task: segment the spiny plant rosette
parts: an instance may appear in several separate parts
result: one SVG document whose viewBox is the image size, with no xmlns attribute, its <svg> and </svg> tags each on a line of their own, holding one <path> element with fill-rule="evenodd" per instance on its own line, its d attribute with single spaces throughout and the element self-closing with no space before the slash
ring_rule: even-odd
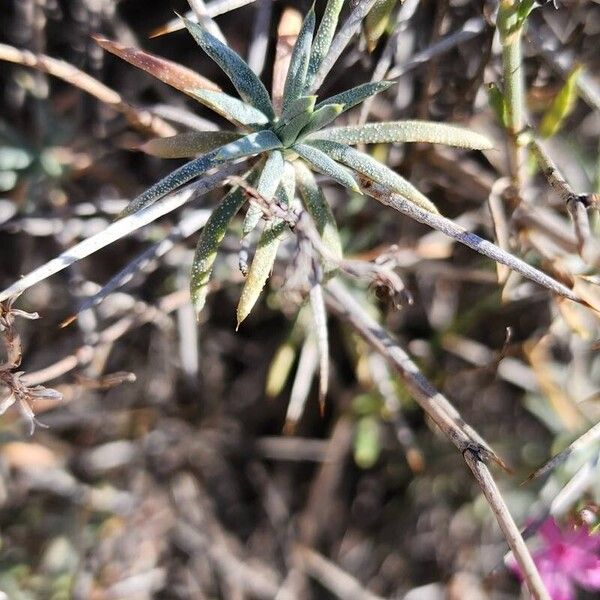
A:
<svg viewBox="0 0 600 600">
<path fill-rule="evenodd" d="M 236 131 L 212 131 L 185 133 L 149 141 L 143 149 L 163 157 L 198 157 L 171 173 L 132 201 L 123 214 L 128 215 L 147 207 L 178 187 L 214 168 L 242 158 L 259 157 L 244 176 L 246 182 L 266 201 L 290 209 L 300 203 L 311 217 L 330 256 L 342 258 L 342 251 L 334 218 L 313 173 L 323 174 L 354 192 L 361 193 L 358 181 L 373 181 L 429 211 L 438 212 L 434 204 L 405 179 L 367 154 L 352 148 L 358 144 L 413 142 L 441 143 L 471 149 L 487 149 L 492 146 L 484 136 L 456 126 L 420 121 L 401 121 L 374 123 L 357 126 L 327 127 L 341 114 L 393 85 L 394 81 L 382 81 L 363 84 L 323 100 L 315 94 L 315 83 L 323 80 L 330 67 L 326 58 L 332 44 L 343 0 L 330 0 L 315 34 L 315 12 L 311 8 L 303 22 L 292 51 L 279 112 L 263 84 L 242 58 L 198 23 L 182 18 L 186 27 L 206 54 L 216 62 L 232 82 L 240 97 L 232 97 L 194 73 L 179 67 L 175 78 L 166 61 L 107 40 L 97 39 L 102 46 L 186 93 L 235 125 Z M 273 267 L 281 237 L 289 224 L 285 219 L 267 215 L 259 205 L 251 204 L 246 212 L 242 232 L 246 236 L 264 220 L 263 230 L 247 274 L 237 311 L 238 324 L 246 318 L 259 297 Z M 239 185 L 231 190 L 214 210 L 199 238 L 191 273 L 191 296 L 198 314 L 205 304 L 212 269 L 218 247 L 231 221 L 248 200 L 247 186 Z"/>
</svg>

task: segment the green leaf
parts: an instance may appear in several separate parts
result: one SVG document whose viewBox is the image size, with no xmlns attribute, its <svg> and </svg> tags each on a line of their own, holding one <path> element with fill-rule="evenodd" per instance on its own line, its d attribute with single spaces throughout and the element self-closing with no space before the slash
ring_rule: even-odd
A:
<svg viewBox="0 0 600 600">
<path fill-rule="evenodd" d="M 298 135 L 298 137 L 303 137 L 314 131 L 317 131 L 334 120 L 343 112 L 344 108 L 343 104 L 327 104 L 314 112 L 311 117 L 309 122 L 301 131 Z"/>
<path fill-rule="evenodd" d="M 308 111 L 313 112 L 317 97 L 316 95 L 310 95 L 308 96 L 302 96 L 290 103 L 287 109 L 283 111 L 282 118 L 282 122 L 287 122 L 298 115 Z"/>
<path fill-rule="evenodd" d="M 199 24 L 182 17 L 184 24 L 201 47 L 221 68 L 231 81 L 243 100 L 247 102 L 258 109 L 270 119 L 274 118 L 273 108 L 267 91 L 263 84 L 242 58 L 236 53 L 211 34 Z"/>
<path fill-rule="evenodd" d="M 120 215 L 122 217 L 133 213 L 152 204 L 185 183 L 221 163 L 246 156 L 281 147 L 281 143 L 273 132 L 267 130 L 250 134 L 187 163 L 171 173 L 134 199 L 130 203 Z"/>
<path fill-rule="evenodd" d="M 302 161 L 295 161 L 294 165 L 296 172 L 296 179 L 301 198 L 306 209 L 312 218 L 324 244 L 334 258 L 341 260 L 343 256 L 342 247 L 336 222 L 330 207 L 325 198 L 321 189 L 318 185 L 313 174 Z M 331 271 L 337 268 L 333 265 L 326 264 L 325 271 Z"/>
<path fill-rule="evenodd" d="M 365 18 L 365 36 L 367 40 L 367 45 L 369 52 L 372 52 L 376 47 L 379 40 L 386 30 L 390 20 L 390 16 L 398 0 L 377 0 L 374 5 Z"/>
<path fill-rule="evenodd" d="M 138 148 L 147 154 L 164 158 L 187 158 L 208 152 L 231 141 L 239 139 L 243 135 L 239 133 L 228 131 L 191 131 L 164 138 L 157 138 L 147 141 Z"/>
<path fill-rule="evenodd" d="M 228 95 L 222 92 L 217 92 L 209 90 L 195 89 L 185 90 L 192 97 L 218 114 L 235 124 L 247 127 L 256 127 L 265 125 L 269 123 L 267 116 L 257 109 L 250 105 L 234 97 Z"/>
<path fill-rule="evenodd" d="M 256 188 L 259 193 L 267 199 L 272 199 L 276 192 L 284 172 L 284 163 L 283 154 L 279 151 L 273 151 L 269 156 L 260 174 Z M 244 220 L 243 229 L 243 235 L 245 236 L 255 228 L 259 221 L 263 213 L 259 206 L 250 204 Z"/>
<path fill-rule="evenodd" d="M 339 16 L 345 0 L 329 0 L 326 7 L 315 38 L 312 48 L 308 70 L 307 81 L 308 86 L 311 83 L 330 47 L 333 39 L 338 22 Z"/>
<path fill-rule="evenodd" d="M 565 120 L 572 112 L 576 104 L 578 96 L 577 82 L 582 70 L 582 66 L 578 65 L 570 72 L 564 85 L 554 98 L 550 106 L 545 113 L 540 124 L 540 135 L 546 139 L 556 134 L 562 126 Z"/>
<path fill-rule="evenodd" d="M 272 270 L 280 242 L 280 237 L 285 229 L 285 223 L 281 221 L 277 221 L 267 224 L 260 239 L 238 303 L 237 312 L 237 321 L 238 327 L 249 314 L 257 301 L 268 278 Z"/>
<path fill-rule="evenodd" d="M 379 457 L 381 450 L 379 435 L 379 425 L 377 417 L 373 416 L 366 416 L 359 419 L 356 424 L 354 433 L 353 448 L 354 459 L 359 468 L 366 469 L 373 467 L 376 463 Z"/>
<path fill-rule="evenodd" d="M 294 200 L 296 189 L 296 176 L 294 167 L 291 162 L 285 161 L 282 179 L 276 193 L 277 199 L 281 206 L 286 207 L 290 207 Z"/>
<path fill-rule="evenodd" d="M 310 121 L 313 115 L 312 111 L 306 111 L 296 116 L 276 130 L 277 134 L 280 138 L 284 146 L 288 147 L 295 142 L 300 132 Z"/>
<path fill-rule="evenodd" d="M 304 20 L 293 49 L 292 54 L 284 87 L 283 100 L 283 112 L 294 101 L 299 98 L 304 90 L 315 24 L 315 16 L 314 9 L 311 8 Z"/>
<path fill-rule="evenodd" d="M 371 123 L 363 125 L 340 127 L 322 130 L 311 135 L 311 139 L 324 139 L 352 145 L 358 144 L 414 142 L 436 143 L 471 149 L 488 149 L 493 147 L 491 142 L 484 136 L 468 129 L 457 126 L 434 122 L 420 121 L 396 121 L 394 122 Z"/>
<path fill-rule="evenodd" d="M 222 161 L 229 161 L 246 156 L 277 149 L 282 147 L 281 142 L 277 136 L 271 130 L 264 130 L 256 133 L 249 134 L 214 151 L 216 154 L 216 159 Z"/>
<path fill-rule="evenodd" d="M 381 81 L 365 83 L 335 95 L 317 104 L 316 110 L 328 104 L 344 104 L 344 112 L 363 102 L 370 97 L 388 89 L 397 82 L 383 80 Z"/>
<path fill-rule="evenodd" d="M 357 183 L 347 169 L 337 163 L 325 153 L 314 145 L 310 145 L 298 143 L 293 146 L 293 150 L 311 166 L 317 171 L 330 177 L 342 185 L 358 193 L 362 193 Z"/>
<path fill-rule="evenodd" d="M 310 145 L 321 150 L 333 159 L 342 163 L 368 178 L 403 196 L 414 203 L 431 212 L 438 213 L 437 209 L 433 203 L 410 183 L 405 179 L 381 163 L 369 156 L 348 146 L 336 142 L 321 140 L 310 141 Z"/>
<path fill-rule="evenodd" d="M 246 201 L 245 193 L 237 186 L 229 192 L 212 212 L 199 237 L 192 265 L 190 281 L 190 291 L 192 301 L 197 317 L 204 307 L 208 293 L 208 286 L 218 248 L 233 218 Z"/>
</svg>

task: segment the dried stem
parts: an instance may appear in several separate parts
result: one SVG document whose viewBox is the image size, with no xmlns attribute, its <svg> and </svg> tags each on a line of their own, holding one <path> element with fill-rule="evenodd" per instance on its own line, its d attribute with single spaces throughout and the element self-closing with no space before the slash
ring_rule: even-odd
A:
<svg viewBox="0 0 600 600">
<path fill-rule="evenodd" d="M 118 93 L 96 79 L 67 62 L 53 58 L 43 54 L 35 54 L 26 50 L 21 50 L 7 44 L 0 44 L 0 60 L 31 67 L 41 72 L 46 73 L 63 80 L 89 94 L 123 114 L 133 126 L 149 132 L 156 136 L 165 137 L 173 135 L 177 132 L 167 123 L 147 110 L 136 108 L 126 103 Z"/>
<path fill-rule="evenodd" d="M 461 452 L 491 507 L 520 568 L 532 596 L 537 600 L 550 600 L 550 599 L 527 547 L 519 531 L 485 462 L 495 456 L 475 431 L 465 423 L 451 403 L 426 379 L 409 357 L 386 330 L 379 325 L 338 281 L 332 280 L 326 286 L 330 307 L 347 322 L 376 350 L 384 356 L 396 370 L 411 395 Z"/>
<path fill-rule="evenodd" d="M 374 198 L 384 205 L 389 206 L 406 215 L 437 230 L 495 261 L 505 265 L 516 272 L 559 295 L 581 304 L 588 305 L 585 301 L 564 285 L 492 243 L 467 230 L 441 215 L 430 212 L 397 194 L 391 193 L 388 189 L 365 178 L 361 177 L 361 188 L 364 193 Z"/>
<path fill-rule="evenodd" d="M 465 461 L 471 470 L 495 516 L 509 546 L 519 566 L 525 582 L 532 597 L 536 600 L 551 600 L 527 546 L 506 504 L 498 487 L 489 470 L 477 453 L 469 449 L 463 455 Z"/>
</svg>

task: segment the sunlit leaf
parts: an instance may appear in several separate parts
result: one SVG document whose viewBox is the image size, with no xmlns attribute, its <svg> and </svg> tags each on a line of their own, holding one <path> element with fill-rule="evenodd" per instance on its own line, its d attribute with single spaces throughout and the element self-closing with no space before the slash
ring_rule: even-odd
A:
<svg viewBox="0 0 600 600">
<path fill-rule="evenodd" d="M 95 40 L 102 48 L 141 69 L 163 82 L 185 93 L 189 90 L 194 88 L 218 91 L 221 89 L 216 84 L 195 72 L 179 64 L 137 48 L 127 46 L 94 34 Z"/>
<path fill-rule="evenodd" d="M 325 245 L 334 258 L 341 259 L 343 255 L 341 243 L 335 219 L 330 207 L 325 198 L 321 189 L 318 185 L 313 174 L 302 161 L 295 161 L 294 165 L 296 172 L 296 179 L 301 198 L 306 209 L 311 216 L 320 235 Z M 326 270 L 331 270 L 335 268 L 333 265 L 329 266 L 326 265 Z"/>
<path fill-rule="evenodd" d="M 274 149 L 281 146 L 280 140 L 270 131 L 263 131 L 250 134 L 189 162 L 171 173 L 131 201 L 124 211 L 119 216 L 124 217 L 152 204 L 172 191 L 194 178 L 206 172 L 220 163 Z"/>
<path fill-rule="evenodd" d="M 243 100 L 255 107 L 270 118 L 274 117 L 272 104 L 266 89 L 261 81 L 240 56 L 198 24 L 183 17 L 184 23 L 197 42 L 202 48 L 221 68 L 231 81 Z"/>
<path fill-rule="evenodd" d="M 309 122 L 302 130 L 298 136 L 302 137 L 312 132 L 320 129 L 334 120 L 343 112 L 344 106 L 341 104 L 327 104 L 314 112 L 311 117 Z"/>
<path fill-rule="evenodd" d="M 227 194 L 213 211 L 199 237 L 192 265 L 190 281 L 190 291 L 192 301 L 197 317 L 204 307 L 208 293 L 208 286 L 218 248 L 228 228 L 231 221 L 245 202 L 245 195 L 240 188 L 234 188 Z"/>
<path fill-rule="evenodd" d="M 393 10 L 397 3 L 397 0 L 377 0 L 374 5 L 365 18 L 365 35 L 369 52 L 371 52 L 375 49 L 380 38 L 385 32 L 390 21 L 390 17 Z"/>
<path fill-rule="evenodd" d="M 284 163 L 283 154 L 279 151 L 271 152 L 267 159 L 258 179 L 256 187 L 258 192 L 267 199 L 271 199 L 275 194 L 284 173 Z M 244 236 L 251 232 L 257 225 L 263 213 L 260 207 L 252 204 L 249 207 L 244 220 L 243 231 Z"/>
<path fill-rule="evenodd" d="M 348 146 L 334 142 L 322 140 L 314 140 L 309 143 L 325 153 L 333 159 L 342 163 L 374 181 L 403 196 L 409 200 L 431 212 L 438 212 L 434 204 L 410 183 L 402 177 L 381 163 L 371 157 Z"/>
<path fill-rule="evenodd" d="M 236 125 L 251 127 L 256 127 L 268 124 L 269 120 L 266 115 L 254 107 L 236 98 L 221 92 L 217 92 L 209 90 L 195 89 L 190 89 L 185 91 L 195 99 Z"/>
<path fill-rule="evenodd" d="M 393 81 L 378 81 L 376 82 L 371 82 L 359 85 L 350 89 L 330 97 L 317 104 L 316 107 L 318 109 L 328 104 L 342 104 L 344 107 L 344 112 L 363 102 L 370 97 L 388 89 L 397 82 Z"/>
<path fill-rule="evenodd" d="M 578 79 L 582 71 L 582 66 L 578 65 L 570 73 L 564 85 L 554 98 L 550 106 L 545 113 L 541 121 L 539 130 L 541 136 L 547 138 L 556 134 L 560 129 L 564 123 L 565 119 L 570 115 L 575 107 L 578 96 L 578 89 L 577 85 Z"/>
<path fill-rule="evenodd" d="M 472 149 L 488 149 L 493 147 L 492 143 L 483 135 L 462 127 L 442 123 L 422 121 L 397 121 L 393 122 L 371 123 L 363 125 L 339 127 L 322 130 L 310 135 L 315 139 L 325 139 L 351 145 L 357 144 L 415 142 L 433 143 Z"/>
<path fill-rule="evenodd" d="M 285 223 L 280 221 L 269 223 L 266 225 L 260 239 L 238 303 L 237 312 L 237 321 L 238 325 L 244 321 L 251 311 L 259 297 L 266 282 L 272 270 L 276 257 L 280 242 L 280 238 L 285 229 Z"/>
<path fill-rule="evenodd" d="M 298 115 L 308 111 L 314 111 L 317 95 L 310 95 L 308 96 L 302 96 L 291 102 L 282 115 L 282 121 L 286 122 Z"/>
<path fill-rule="evenodd" d="M 304 89 L 315 25 L 315 16 L 314 9 L 311 8 L 304 20 L 293 49 L 284 87 L 283 100 L 283 112 L 294 101 L 301 96 Z"/>
<path fill-rule="evenodd" d="M 281 128 L 277 129 L 277 133 L 284 145 L 288 146 L 296 140 L 301 130 L 305 128 L 311 120 L 313 113 L 310 111 L 305 111 L 304 113 L 300 113 L 282 126 Z"/>
<path fill-rule="evenodd" d="M 344 167 L 338 164 L 324 152 L 313 145 L 310 145 L 298 143 L 293 146 L 293 150 L 317 171 L 330 177 L 342 185 L 356 192 L 361 193 L 358 185 L 348 170 Z"/>
<path fill-rule="evenodd" d="M 236 132 L 224 131 L 202 131 L 200 132 L 186 132 L 165 138 L 157 138 L 147 141 L 138 148 L 149 155 L 165 158 L 187 158 L 208 152 L 231 141 L 239 139 L 242 135 Z"/>
<path fill-rule="evenodd" d="M 307 84 L 310 85 L 330 47 L 333 39 L 338 22 L 339 16 L 345 0 L 329 0 L 326 7 L 315 37 L 311 52 L 307 78 Z"/>
</svg>

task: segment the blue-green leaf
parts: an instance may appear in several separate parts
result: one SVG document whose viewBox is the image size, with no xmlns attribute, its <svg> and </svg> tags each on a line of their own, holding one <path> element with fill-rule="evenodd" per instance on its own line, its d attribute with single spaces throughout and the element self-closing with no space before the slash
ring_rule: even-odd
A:
<svg viewBox="0 0 600 600">
<path fill-rule="evenodd" d="M 311 133 L 320 129 L 334 120 L 343 112 L 344 108 L 343 104 L 328 104 L 323 106 L 312 114 L 310 120 L 297 136 L 299 137 L 303 137 Z"/>
<path fill-rule="evenodd" d="M 282 121 L 287 122 L 296 116 L 307 111 L 313 112 L 317 97 L 316 95 L 311 95 L 307 96 L 302 96 L 291 102 L 287 108 L 282 112 Z"/>
<path fill-rule="evenodd" d="M 281 147 L 281 143 L 275 134 L 270 131 L 267 130 L 250 134 L 189 162 L 171 173 L 134 199 L 130 203 L 121 214 L 120 217 L 126 216 L 152 204 L 185 183 L 221 163 Z"/>
<path fill-rule="evenodd" d="M 315 38 L 312 48 L 308 70 L 307 82 L 309 85 L 312 81 L 330 47 L 338 22 L 339 16 L 345 0 L 329 0 L 326 7 Z"/>
<path fill-rule="evenodd" d="M 357 172 L 399 194 L 425 209 L 435 213 L 439 212 L 434 204 L 408 181 L 375 159 L 348 146 L 335 142 L 323 140 L 314 140 L 309 143 L 335 160 L 341 162 Z"/>
<path fill-rule="evenodd" d="M 293 49 L 284 88 L 283 99 L 283 112 L 295 100 L 300 97 L 304 90 L 315 24 L 315 16 L 314 9 L 311 8 L 304 20 Z"/>
<path fill-rule="evenodd" d="M 340 127 L 323 130 L 312 134 L 311 138 L 317 139 L 324 139 L 352 145 L 356 144 L 414 142 L 436 143 L 471 149 L 488 149 L 493 147 L 492 143 L 483 135 L 462 127 L 435 122 L 419 121 L 396 121 L 394 122 L 370 123 L 364 125 Z"/>
<path fill-rule="evenodd" d="M 151 139 L 138 148 L 147 154 L 164 158 L 186 158 L 195 156 L 209 152 L 227 143 L 240 138 L 242 134 L 231 131 L 193 131 L 189 132 L 184 132 L 173 136 Z"/>
<path fill-rule="evenodd" d="M 222 92 L 218 92 L 198 88 L 185 90 L 188 94 L 218 114 L 235 124 L 247 127 L 256 127 L 268 124 L 269 120 L 266 115 L 256 108 L 236 98 Z"/>
<path fill-rule="evenodd" d="M 271 199 L 276 192 L 284 172 L 284 163 L 283 154 L 279 151 L 273 151 L 269 156 L 260 174 L 256 188 L 259 193 L 267 199 Z M 251 232 L 257 225 L 263 213 L 259 206 L 250 204 L 244 220 L 243 231 L 244 236 Z"/>
<path fill-rule="evenodd" d="M 238 326 L 250 313 L 259 297 L 266 282 L 272 270 L 280 242 L 280 237 L 285 229 L 285 223 L 281 221 L 267 223 L 260 239 L 238 303 L 237 312 L 237 320 Z"/>
<path fill-rule="evenodd" d="M 296 172 L 296 180 L 299 192 L 306 210 L 311 216 L 320 235 L 325 245 L 334 258 L 341 259 L 343 255 L 341 243 L 335 219 L 330 207 L 325 198 L 321 189 L 318 185 L 313 174 L 302 161 L 295 161 L 294 165 Z M 326 265 L 326 270 L 329 271 L 336 267 Z"/>
<path fill-rule="evenodd" d="M 211 34 L 199 24 L 182 17 L 184 23 L 197 42 L 202 48 L 221 68 L 231 81 L 243 100 L 257 108 L 270 119 L 274 118 L 273 107 L 267 91 L 263 84 L 242 58 L 236 53 Z"/>
<path fill-rule="evenodd" d="M 190 280 L 190 291 L 192 301 L 197 317 L 204 306 L 208 292 L 208 286 L 218 248 L 224 236 L 231 221 L 245 202 L 245 193 L 239 188 L 235 188 L 229 192 L 212 212 L 199 237 L 192 265 Z"/>
<path fill-rule="evenodd" d="M 344 112 L 363 102 L 370 97 L 386 90 L 397 82 L 391 81 L 382 80 L 382 81 L 371 82 L 362 84 L 328 98 L 318 103 L 315 108 L 318 109 L 327 104 L 344 104 Z"/>
<path fill-rule="evenodd" d="M 346 168 L 338 164 L 324 152 L 318 148 L 313 144 L 310 145 L 300 143 L 293 145 L 293 150 L 311 166 L 317 171 L 330 177 L 342 185 L 356 192 L 361 193 L 360 189 L 354 178 Z"/>
<path fill-rule="evenodd" d="M 296 116 L 276 130 L 284 146 L 289 146 L 295 142 L 300 132 L 311 120 L 313 114 L 310 110 L 303 113 L 301 113 Z"/>
<path fill-rule="evenodd" d="M 220 161 L 228 161 L 247 156 L 280 148 L 282 147 L 281 142 L 277 136 L 271 130 L 264 130 L 256 133 L 249 134 L 214 151 L 216 154 L 216 159 Z"/>
<path fill-rule="evenodd" d="M 191 299 L 197 316 L 204 307 L 208 293 L 208 286 L 212 272 L 218 248 L 232 220 L 246 201 L 246 195 L 241 188 L 236 186 L 229 192 L 213 210 L 200 234 L 197 244 L 191 271 L 190 284 Z M 252 185 L 254 184 L 260 163 L 242 177 Z"/>
</svg>

